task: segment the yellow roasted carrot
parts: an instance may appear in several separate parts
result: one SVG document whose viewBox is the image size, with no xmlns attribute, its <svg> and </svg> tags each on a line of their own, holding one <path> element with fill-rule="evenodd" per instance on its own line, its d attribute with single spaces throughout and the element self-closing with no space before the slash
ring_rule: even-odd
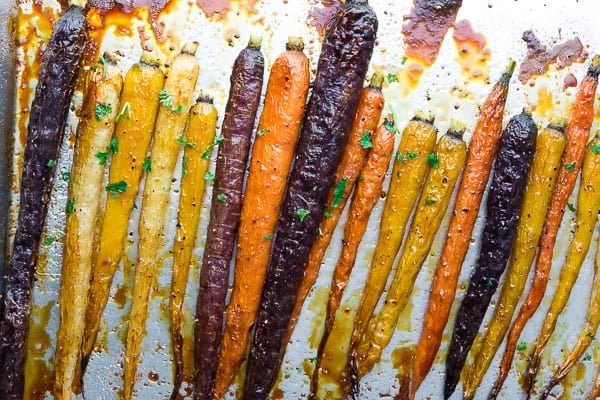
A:
<svg viewBox="0 0 600 400">
<path fill-rule="evenodd" d="M 430 167 L 409 232 L 403 251 L 397 264 L 395 276 L 386 297 L 385 302 L 379 315 L 373 315 L 365 333 L 358 347 L 356 360 L 359 376 L 363 376 L 372 369 L 375 363 L 379 361 L 381 353 L 392 337 L 400 314 L 408 302 L 411 293 L 418 273 L 430 249 L 437 231 L 442 221 L 451 198 L 455 184 L 460 173 L 466 157 L 466 145 L 462 138 L 465 128 L 461 123 L 454 122 L 447 133 L 438 141 L 435 151 L 428 156 Z"/>
<path fill-rule="evenodd" d="M 384 289 L 393 263 L 400 246 L 409 217 L 419 195 L 428 166 L 427 156 L 433 151 L 437 138 L 437 131 L 432 124 L 434 119 L 433 114 L 420 112 L 405 126 L 396 155 L 380 225 L 380 231 L 371 266 L 363 292 L 363 296 L 354 323 L 350 348 L 350 353 L 354 351 L 364 333 L 368 321 Z"/>
<path fill-rule="evenodd" d="M 475 360 L 465 366 L 463 373 L 463 390 L 465 399 L 472 399 L 499 347 L 511 321 L 515 308 L 524 289 L 530 267 L 536 252 L 547 208 L 556 179 L 559 164 L 566 142 L 564 131 L 566 121 L 562 119 L 554 121 L 539 133 L 536 143 L 536 148 L 526 186 L 514 244 L 509 262 L 506 280 L 504 284 L 493 316 L 484 335 L 477 337 L 470 351 L 471 358 Z"/>
<path fill-rule="evenodd" d="M 311 249 L 288 329 L 284 345 L 289 341 L 303 306 L 304 302 L 318 275 L 323 258 L 328 247 L 338 222 L 366 160 L 368 152 L 368 147 L 360 141 L 375 130 L 379 121 L 384 104 L 384 99 L 381 90 L 381 86 L 384 78 L 382 73 L 376 71 L 371 78 L 370 85 L 362 90 L 357 110 L 346 146 L 337 170 L 335 180 L 336 184 L 329 192 L 327 200 L 328 207 L 320 225 L 320 233 L 316 238 Z"/>
<path fill-rule="evenodd" d="M 124 372 L 124 400 L 131 400 L 141 348 L 141 343 L 144 336 L 150 296 L 150 289 L 158 274 L 157 256 L 162 236 L 173 173 L 180 147 L 188 142 L 183 135 L 187 116 L 192 100 L 199 69 L 198 63 L 194 55 L 198 43 L 192 43 L 184 46 L 171 65 L 164 87 L 159 93 L 159 101 L 161 105 L 158 112 L 150 158 L 150 167 L 147 172 L 143 195 L 139 227 L 138 260 L 135 272 L 132 299 L 132 305 L 127 336 Z"/>
<path fill-rule="evenodd" d="M 116 119 L 114 138 L 118 144 L 118 152 L 111 155 L 109 177 L 110 182 L 126 182 L 127 190 L 118 196 L 107 196 L 104 214 L 99 234 L 98 247 L 94 260 L 86 313 L 86 323 L 82 346 L 82 373 L 84 373 L 92 351 L 100 325 L 101 317 L 107 302 L 114 273 L 122 257 L 129 219 L 138 190 L 147 149 L 150 142 L 159 105 L 159 93 L 164 83 L 164 75 L 159 68 L 157 59 L 150 53 L 144 52 L 139 63 L 134 64 L 125 75 L 118 113 Z"/>
<path fill-rule="evenodd" d="M 103 65 L 98 65 L 90 72 L 92 76 L 85 97 L 72 166 L 69 187 L 65 241 L 62 264 L 61 289 L 59 294 L 60 318 L 55 358 L 55 375 L 54 394 L 55 398 L 69 400 L 80 391 L 80 352 L 85 323 L 85 317 L 92 264 L 92 259 L 96 221 L 100 212 L 100 201 L 102 197 L 102 181 L 105 169 L 104 154 L 117 151 L 117 144 L 114 139 L 111 143 L 123 80 L 114 58 L 106 54 L 103 58 Z"/>
<path fill-rule="evenodd" d="M 544 349 L 555 328 L 558 317 L 564 308 L 567 302 L 581 266 L 588 252 L 594 229 L 600 209 L 600 131 L 598 131 L 594 139 L 588 144 L 586 154 L 584 158 L 578 196 L 574 232 L 568 247 L 566 259 L 562 267 L 557 288 L 554 295 L 540 334 L 537 340 L 536 347 L 531 357 L 528 372 L 528 377 L 525 388 L 527 392 L 531 392 Z"/>
<path fill-rule="evenodd" d="M 218 115 L 212 99 L 206 95 L 198 99 L 196 103 L 190 110 L 184 136 L 181 141 L 184 145 L 184 152 L 182 162 L 182 172 L 177 229 L 175 237 L 172 280 L 171 286 L 170 309 L 171 324 L 170 326 L 173 350 L 174 366 L 174 386 L 171 399 L 178 397 L 183 378 L 184 365 L 182 328 L 183 320 L 183 313 L 182 309 L 192 256 L 204 197 L 206 181 L 212 181 L 212 174 L 208 171 L 212 146 L 214 140 Z"/>
<path fill-rule="evenodd" d="M 337 340 L 333 341 L 328 340 L 330 336 L 343 293 L 353 268 L 360 243 L 367 228 L 368 222 L 372 209 L 380 198 L 383 182 L 393 153 L 395 136 L 394 131 L 389 129 L 394 125 L 393 117 L 389 116 L 380 126 L 368 142 L 372 146 L 365 165 L 361 172 L 361 177 L 356 186 L 348 212 L 348 217 L 344 229 L 342 252 L 335 267 L 327 307 L 324 332 L 319 347 L 317 355 L 316 373 L 314 373 L 311 388 L 312 393 L 316 395 L 319 383 L 321 360 L 329 359 L 325 354 L 332 349 L 336 351 L 340 348 L 340 344 Z"/>
</svg>

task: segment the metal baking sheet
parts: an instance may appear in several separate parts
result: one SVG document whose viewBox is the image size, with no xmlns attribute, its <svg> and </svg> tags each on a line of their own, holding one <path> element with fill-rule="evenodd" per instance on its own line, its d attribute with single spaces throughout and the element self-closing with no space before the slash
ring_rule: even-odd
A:
<svg viewBox="0 0 600 400">
<path fill-rule="evenodd" d="M 547 72 L 522 84 L 513 76 L 504 121 L 529 106 L 538 125 L 545 126 L 553 116 L 566 116 L 577 92 L 571 80 L 581 81 L 593 53 L 600 52 L 595 1 L 562 2 L 555 0 L 465 0 L 455 21 L 468 21 L 474 34 L 469 42 L 455 38 L 453 28 L 446 34 L 436 63 L 423 69 L 412 84 L 405 78 L 410 76 L 404 57 L 402 26 L 412 7 L 412 1 L 369 0 L 379 17 L 380 29 L 370 69 L 399 74 L 400 80 L 383 85 L 387 110 L 393 111 L 401 129 L 419 108 L 433 112 L 439 133 L 445 132 L 452 118 L 462 119 L 467 126 L 467 142 L 481 104 L 510 57 L 520 63 L 526 56 L 527 48 L 521 34 L 531 29 L 542 44 L 549 48 L 573 38 L 579 38 L 589 56 L 564 68 L 553 63 Z M 124 55 L 119 67 L 124 71 L 139 58 L 143 46 L 155 47 L 172 57 L 186 41 L 196 40 L 201 44 L 197 56 L 201 69 L 197 89 L 214 95 L 219 114 L 223 113 L 228 90 L 230 67 L 251 33 L 262 33 L 267 67 L 282 50 L 288 35 L 302 35 L 307 43 L 306 53 L 315 67 L 321 38 L 315 23 L 329 1 L 304 0 L 182 1 L 115 1 L 130 12 L 111 12 L 102 20 L 93 12 L 87 13 L 95 35 L 103 36 L 99 50 L 118 50 Z M 17 81 L 14 113 L 10 101 L 0 101 L 0 130 L 6 140 L 0 141 L 0 199 L 9 199 L 10 213 L 6 212 L 7 201 L 0 202 L 0 229 L 9 231 L 7 236 L 0 235 L 0 257 L 15 228 L 12 220 L 17 208 L 20 158 L 27 113 L 24 108 L 30 102 L 35 79 L 30 73 L 37 60 L 36 56 L 61 8 L 58 0 L 19 0 L 14 15 L 9 18 L 10 3 L 3 1 L 0 6 L 0 97 L 11 100 L 12 84 Z M 44 235 L 58 239 L 52 245 L 42 246 L 34 297 L 34 307 L 27 389 L 27 398 L 50 398 L 53 357 L 58 318 L 57 294 L 59 289 L 66 182 L 57 178 Z M 318 280 L 307 301 L 283 363 L 282 376 L 271 396 L 275 399 L 306 398 L 309 387 L 310 360 L 316 354 L 332 272 L 341 244 L 341 229 L 337 229 Z M 168 300 L 171 241 L 165 241 L 161 254 L 164 264 L 152 301 L 141 363 L 135 388 L 137 399 L 169 398 L 172 380 L 167 304 Z M 119 399 L 124 339 L 127 325 L 129 278 L 118 270 L 99 337 L 99 351 L 93 355 L 85 379 L 87 399 Z M 414 287 L 412 301 L 402 315 L 396 334 L 382 356 L 382 361 L 361 382 L 361 399 L 392 399 L 398 390 L 393 352 L 397 347 L 417 342 L 435 263 L 443 242 L 446 218 Z M 543 372 L 547 375 L 574 341 L 582 324 L 592 279 L 597 229 L 590 250 L 548 350 Z M 361 245 L 354 271 L 341 304 L 351 317 L 356 309 L 377 238 L 377 228 L 383 204 L 381 200 L 371 216 L 369 229 Z M 573 214 L 567 214 L 560 232 L 550 284 L 544 302 L 522 335 L 524 342 L 532 343 L 549 306 L 570 235 Z M 575 399 L 583 398 L 593 381 L 600 358 L 600 347 L 596 342 L 588 351 L 593 361 L 580 363 L 556 393 Z M 453 325 L 449 323 L 433 369 L 418 394 L 419 399 L 441 399 L 445 353 Z M 458 298 L 462 297 L 477 255 L 482 216 L 480 215 L 459 282 Z M 70 140 L 78 121 L 72 112 L 57 172 L 69 171 L 73 149 Z M 188 335 L 192 325 L 198 274 L 198 268 L 191 271 L 185 308 Z M 515 400 L 523 395 L 514 366 L 500 397 Z M 209 194 L 205 201 L 194 257 L 201 259 L 208 215 Z M 126 263 L 135 263 L 137 212 L 130 219 L 131 240 L 126 249 Z M 166 238 L 174 237 L 177 185 L 173 185 Z M 496 376 L 501 348 L 487 375 L 478 398 L 482 399 Z M 14 52 L 10 51 L 8 25 L 16 23 Z M 132 7 L 150 3 L 169 6 L 160 14 L 156 8 Z M 515 365 L 522 371 L 526 362 L 517 355 Z M 593 132 L 599 127 L 600 113 L 595 113 Z M 228 396 L 235 399 L 239 378 Z M 81 97 L 75 94 L 74 109 Z M 453 398 L 460 398 L 458 389 Z"/>
</svg>

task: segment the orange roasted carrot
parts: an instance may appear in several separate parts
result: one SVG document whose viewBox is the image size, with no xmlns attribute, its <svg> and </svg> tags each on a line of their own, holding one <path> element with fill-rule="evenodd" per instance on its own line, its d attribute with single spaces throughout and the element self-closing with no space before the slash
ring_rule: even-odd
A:
<svg viewBox="0 0 600 400">
<path fill-rule="evenodd" d="M 331 287 L 331 291 L 328 299 L 324 332 L 319 347 L 317 358 L 316 372 L 313 376 L 311 391 L 316 394 L 319 373 L 320 361 L 328 345 L 328 339 L 334 324 L 335 316 L 340 304 L 343 293 L 356 259 L 358 248 L 367 228 L 369 217 L 374 206 L 380 198 L 383 182 L 393 153 L 395 134 L 390 128 L 394 126 L 394 121 L 390 115 L 379 127 L 373 136 L 367 143 L 372 147 L 354 192 L 348 213 L 347 221 L 344 227 L 343 244 L 342 251 L 334 271 Z M 333 345 L 339 348 L 339 343 L 329 343 L 329 346 Z"/>
<path fill-rule="evenodd" d="M 271 242 L 285 189 L 286 180 L 293 156 L 305 107 L 309 84 L 309 60 L 302 51 L 304 46 L 302 38 L 293 37 L 288 40 L 287 50 L 276 59 L 271 69 L 263 110 L 258 127 L 250 164 L 250 170 L 246 187 L 239 228 L 233 291 L 226 313 L 226 322 L 221 345 L 213 398 L 222 398 L 240 366 L 246 350 L 250 331 L 254 321 L 260 298 L 271 246 Z"/>
<path fill-rule="evenodd" d="M 565 133 L 567 140 L 567 144 L 561 160 L 561 166 L 552 195 L 540 242 L 532 284 L 527 296 L 518 314 L 509 331 L 506 347 L 500 366 L 500 372 L 491 391 L 490 398 L 495 399 L 499 393 L 508 374 L 520 335 L 528 321 L 537 309 L 543 298 L 547 284 L 552 263 L 554 245 L 569 197 L 575 185 L 582 163 L 594 115 L 594 100 L 600 72 L 600 55 L 596 55 L 592 60 L 586 75 L 582 81 L 576 98 L 569 116 Z"/>
<path fill-rule="evenodd" d="M 369 148 L 365 141 L 376 128 L 384 105 L 384 100 L 381 88 L 384 77 L 382 73 L 376 71 L 372 77 L 369 86 L 363 89 L 357 110 L 346 146 L 336 173 L 335 186 L 330 189 L 327 200 L 328 207 L 320 224 L 320 232 L 312 246 L 307 264 L 287 332 L 287 336 L 284 345 L 288 343 L 296 324 L 304 302 L 318 275 L 322 261 L 347 200 L 366 161 Z"/>
<path fill-rule="evenodd" d="M 436 269 L 429 301 L 424 318 L 424 326 L 416 349 L 410 393 L 412 399 L 431 367 L 441 342 L 443 331 L 447 322 L 455 295 L 459 274 L 471 239 L 471 235 L 488 179 L 501 134 L 503 113 L 508 91 L 509 82 L 516 63 L 511 59 L 507 69 L 492 89 L 481 109 L 469 146 L 460 184 L 457 193 L 454 208 L 447 235 Z"/>
</svg>

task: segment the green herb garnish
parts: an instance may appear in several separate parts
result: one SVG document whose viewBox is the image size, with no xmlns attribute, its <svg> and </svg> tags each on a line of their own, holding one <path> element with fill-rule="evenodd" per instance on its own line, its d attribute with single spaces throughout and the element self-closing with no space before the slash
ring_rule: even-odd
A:
<svg viewBox="0 0 600 400">
<path fill-rule="evenodd" d="M 592 153 L 596 154 L 600 153 L 600 144 L 595 144 L 590 146 L 590 149 Z"/>
<path fill-rule="evenodd" d="M 221 193 L 217 195 L 217 200 L 222 203 L 225 203 L 227 200 L 227 198 L 225 194 L 223 193 Z"/>
<path fill-rule="evenodd" d="M 426 197 L 425 199 L 425 203 L 426 205 L 430 205 L 435 204 L 438 200 L 434 198 Z"/>
<path fill-rule="evenodd" d="M 305 209 L 300 209 L 296 211 L 296 214 L 301 222 L 303 222 L 307 215 L 308 216 L 310 213 L 310 211 Z"/>
<path fill-rule="evenodd" d="M 212 150 L 216 145 L 221 143 L 224 139 L 223 135 L 220 135 L 216 137 L 215 141 L 206 148 L 203 152 L 201 156 L 202 159 L 209 159 Z"/>
<path fill-rule="evenodd" d="M 105 165 L 106 162 L 109 156 L 109 152 L 108 151 L 100 152 L 100 151 L 95 154 L 96 159 L 97 157 L 99 161 L 98 161 L 100 165 Z"/>
<path fill-rule="evenodd" d="M 374 147 L 373 146 L 371 138 L 371 131 L 367 130 L 363 133 L 363 134 L 360 140 L 360 143 L 363 149 L 366 149 Z"/>
<path fill-rule="evenodd" d="M 68 217 L 69 216 L 74 212 L 75 201 L 75 198 L 72 198 L 67 200 L 65 211 Z"/>
<path fill-rule="evenodd" d="M 526 349 L 527 348 L 527 344 L 523 341 L 521 341 L 517 344 L 516 348 L 518 351 L 522 351 Z"/>
<path fill-rule="evenodd" d="M 387 74 L 387 79 L 389 83 L 397 82 L 398 79 L 396 74 L 394 73 L 391 73 Z"/>
<path fill-rule="evenodd" d="M 587 361 L 591 361 L 592 359 L 592 357 L 589 353 L 585 355 L 582 359 L 582 361 L 586 362 Z"/>
<path fill-rule="evenodd" d="M 270 233 L 268 233 L 264 235 L 264 240 L 268 240 L 267 241 L 272 239 L 272 234 Z"/>
<path fill-rule="evenodd" d="M 186 156 L 183 156 L 182 161 L 182 177 L 187 177 L 188 174 L 187 167 L 189 160 L 190 159 Z"/>
<path fill-rule="evenodd" d="M 116 122 L 119 122 L 125 118 L 130 119 L 131 115 L 131 107 L 129 102 L 125 102 L 121 110 L 117 115 L 115 119 Z"/>
<path fill-rule="evenodd" d="M 194 142 L 189 140 L 186 136 L 182 135 L 177 138 L 178 142 L 187 148 L 195 148 L 195 144 Z"/>
<path fill-rule="evenodd" d="M 575 169 L 575 162 L 570 162 L 572 163 L 565 163 L 564 166 L 568 171 L 573 172 Z"/>
<path fill-rule="evenodd" d="M 185 107 L 181 104 L 176 107 L 177 108 L 172 109 L 172 113 L 178 114 L 182 112 L 184 108 Z"/>
<path fill-rule="evenodd" d="M 166 89 L 161 89 L 159 92 L 159 103 L 163 106 L 169 108 L 173 107 L 174 99 L 173 95 Z"/>
<path fill-rule="evenodd" d="M 52 245 L 56 240 L 56 238 L 52 236 L 46 236 L 43 241 L 43 245 L 47 247 Z"/>
<path fill-rule="evenodd" d="M 405 156 L 408 160 L 412 160 L 418 158 L 418 153 L 407 151 L 405 155 Z"/>
<path fill-rule="evenodd" d="M 117 154 L 119 149 L 118 138 L 113 138 L 110 143 L 109 148 L 108 146 L 109 151 L 113 154 Z"/>
<path fill-rule="evenodd" d="M 70 180 L 71 174 L 71 173 L 66 171 L 61 173 L 61 178 L 63 181 L 68 182 Z"/>
<path fill-rule="evenodd" d="M 111 183 L 105 186 L 106 192 L 110 193 L 111 197 L 115 198 L 126 191 L 128 186 L 126 182 L 122 180 L 117 182 Z"/>
<path fill-rule="evenodd" d="M 46 165 L 48 166 L 46 167 L 52 168 L 56 166 L 56 161 L 54 159 L 50 159 L 50 161 L 49 159 Z"/>
<path fill-rule="evenodd" d="M 146 158 L 142 165 L 142 167 L 143 171 L 150 172 L 152 171 L 152 165 L 151 160 L 150 158 Z"/>
<path fill-rule="evenodd" d="M 396 161 L 399 162 L 403 162 L 405 161 L 405 157 L 403 155 L 400 151 L 401 150 L 397 150 L 395 157 Z"/>
<path fill-rule="evenodd" d="M 257 137 L 261 137 L 265 135 L 269 129 L 265 128 L 261 128 L 257 130 L 256 135 Z"/>
<path fill-rule="evenodd" d="M 344 193 L 347 183 L 348 179 L 346 178 L 342 178 L 336 185 L 333 193 L 334 197 L 332 201 L 331 208 L 335 208 L 339 205 L 341 204 L 344 199 Z"/>
<path fill-rule="evenodd" d="M 331 211 L 327 210 L 326 209 L 323 213 L 323 216 L 327 218 L 333 217 L 331 216 L 333 215 Z"/>
<path fill-rule="evenodd" d="M 575 212 L 576 210 L 575 206 L 571 203 L 567 203 L 567 207 L 571 212 Z"/>
<path fill-rule="evenodd" d="M 212 172 L 208 171 L 203 175 L 203 177 L 206 181 L 210 182 L 214 181 L 215 177 L 215 176 Z"/>
<path fill-rule="evenodd" d="M 434 153 L 430 153 L 427 157 L 427 161 L 428 163 L 432 168 L 437 169 L 439 168 L 439 160 L 438 156 Z"/>
<path fill-rule="evenodd" d="M 96 121 L 100 121 L 103 117 L 111 113 L 112 111 L 112 107 L 108 104 L 100 103 L 95 106 L 95 115 Z"/>
<path fill-rule="evenodd" d="M 585 335 L 588 337 L 592 340 L 595 340 L 595 335 L 591 332 L 589 332 Z"/>
</svg>

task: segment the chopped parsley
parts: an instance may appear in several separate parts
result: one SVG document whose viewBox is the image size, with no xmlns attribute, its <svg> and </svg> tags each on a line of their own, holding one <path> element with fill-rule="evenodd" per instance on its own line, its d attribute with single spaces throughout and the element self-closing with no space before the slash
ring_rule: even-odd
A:
<svg viewBox="0 0 600 400">
<path fill-rule="evenodd" d="M 405 157 L 403 155 L 400 150 L 397 150 L 395 157 L 396 161 L 399 162 L 403 162 L 405 161 Z"/>
<path fill-rule="evenodd" d="M 307 359 L 308 361 L 312 363 L 316 363 L 316 362 L 318 358 L 316 357 L 311 357 Z"/>
<path fill-rule="evenodd" d="M 308 216 L 310 213 L 310 211 L 305 209 L 300 209 L 296 211 L 296 214 L 301 222 L 303 222 L 307 215 Z"/>
<path fill-rule="evenodd" d="M 166 89 L 162 88 L 159 92 L 159 103 L 163 106 L 168 108 L 172 108 L 173 107 L 174 99 L 173 95 Z"/>
<path fill-rule="evenodd" d="M 394 73 L 391 73 L 387 74 L 387 79 L 389 83 L 397 82 L 398 78 L 396 74 Z"/>
<path fill-rule="evenodd" d="M 106 191 L 114 198 L 118 197 L 118 196 L 126 191 L 128 186 L 126 182 L 122 180 L 121 181 L 110 183 L 109 184 L 105 186 Z"/>
<path fill-rule="evenodd" d="M 582 361 L 586 362 L 587 361 L 591 361 L 592 359 L 592 357 L 589 353 L 585 355 L 582 359 Z"/>
<path fill-rule="evenodd" d="M 485 286 L 487 287 L 491 287 L 493 286 L 493 282 L 492 279 L 488 278 L 486 278 L 485 282 Z"/>
<path fill-rule="evenodd" d="M 101 66 L 103 70 L 103 77 L 106 78 L 107 74 L 107 62 L 104 56 L 105 55 L 100 55 L 98 62 Z"/>
<path fill-rule="evenodd" d="M 264 235 L 264 240 L 268 240 L 267 241 L 272 239 L 272 234 L 270 233 L 268 233 Z"/>
<path fill-rule="evenodd" d="M 182 159 L 182 177 L 187 177 L 188 174 L 187 167 L 189 160 L 189 158 L 185 156 Z"/>
<path fill-rule="evenodd" d="M 588 337 L 592 340 L 595 340 L 595 335 L 591 332 L 589 332 L 585 335 Z"/>
<path fill-rule="evenodd" d="M 119 147 L 118 142 L 118 138 L 113 138 L 110 143 L 109 148 L 108 148 L 112 154 L 117 154 L 118 152 Z"/>
<path fill-rule="evenodd" d="M 567 203 L 567 207 L 571 212 L 575 212 L 576 210 L 575 206 L 571 203 Z"/>
<path fill-rule="evenodd" d="M 206 181 L 210 182 L 214 181 L 215 177 L 215 176 L 212 172 L 208 171 L 203 175 L 203 177 Z"/>
<path fill-rule="evenodd" d="M 195 144 L 194 142 L 189 140 L 186 136 L 182 135 L 177 139 L 180 144 L 187 148 L 195 148 Z"/>
<path fill-rule="evenodd" d="M 427 161 L 428 163 L 432 168 L 437 169 L 439 168 L 439 160 L 438 156 L 434 153 L 430 153 L 427 157 Z"/>
<path fill-rule="evenodd" d="M 177 108 L 172 109 L 172 113 L 178 114 L 182 112 L 184 108 L 185 107 L 181 104 L 176 107 Z"/>
<path fill-rule="evenodd" d="M 331 215 L 333 215 L 331 211 L 327 210 L 326 210 L 323 212 L 323 216 L 329 218 L 333 216 Z"/>
<path fill-rule="evenodd" d="M 401 65 L 404 65 L 406 63 L 407 59 L 406 55 L 405 57 L 404 55 L 401 60 Z"/>
<path fill-rule="evenodd" d="M 43 241 L 43 245 L 47 247 L 52 245 L 56 240 L 56 238 L 52 236 L 46 236 Z"/>
<path fill-rule="evenodd" d="M 220 135 L 216 137 L 215 141 L 206 148 L 203 152 L 201 156 L 202 159 L 209 159 L 211 154 L 212 149 L 218 144 L 222 143 L 224 139 L 223 135 Z"/>
<path fill-rule="evenodd" d="M 142 165 L 142 170 L 147 172 L 151 172 L 152 170 L 152 165 L 151 160 L 150 158 L 146 158 Z"/>
<path fill-rule="evenodd" d="M 427 205 L 431 205 L 437 203 L 438 200 L 434 198 L 426 197 L 425 200 L 425 204 Z"/>
<path fill-rule="evenodd" d="M 71 198 L 67 200 L 65 211 L 68 217 L 70 215 L 74 212 L 75 201 L 75 198 Z"/>
<path fill-rule="evenodd" d="M 131 115 L 131 107 L 129 102 L 125 102 L 121 110 L 117 115 L 115 119 L 116 122 L 119 122 L 125 118 L 130 119 Z"/>
<path fill-rule="evenodd" d="M 570 162 L 572 163 L 566 163 L 564 164 L 564 168 L 571 172 L 573 172 L 575 169 L 575 162 Z"/>
<path fill-rule="evenodd" d="M 393 119 L 391 120 L 386 118 L 383 124 L 386 129 L 387 130 L 394 133 L 398 133 L 398 130 Z"/>
<path fill-rule="evenodd" d="M 363 134 L 360 140 L 360 143 L 363 149 L 366 149 L 374 147 L 373 146 L 371 138 L 371 131 L 367 130 L 363 133 Z"/>
<path fill-rule="evenodd" d="M 257 137 L 261 137 L 265 135 L 269 130 L 270 129 L 265 128 L 261 128 L 257 130 L 256 135 Z"/>
<path fill-rule="evenodd" d="M 56 166 L 56 161 L 53 159 L 49 159 L 47 163 L 47 167 L 51 168 L 55 166 Z"/>
<path fill-rule="evenodd" d="M 343 202 L 344 198 L 344 193 L 347 183 L 348 179 L 346 178 L 342 178 L 336 185 L 333 193 L 334 197 L 332 201 L 331 208 L 335 208 Z"/>
<path fill-rule="evenodd" d="M 99 161 L 98 161 L 100 165 L 105 165 L 106 162 L 109 156 L 109 152 L 107 151 L 102 152 L 100 151 L 95 154 L 96 158 L 98 158 Z"/>
<path fill-rule="evenodd" d="M 522 351 L 526 349 L 527 348 L 527 344 L 523 341 L 521 341 L 517 344 L 516 348 L 518 351 Z"/>
<path fill-rule="evenodd" d="M 110 143 L 106 150 L 107 151 L 100 151 L 95 154 L 96 158 L 98 158 L 99 162 L 100 165 L 104 165 L 106 162 L 110 154 L 117 154 L 118 152 L 118 140 L 117 138 L 113 138 Z"/>
<path fill-rule="evenodd" d="M 418 153 L 407 151 L 405 155 L 405 156 L 408 160 L 412 160 L 418 158 Z"/>
<path fill-rule="evenodd" d="M 217 200 L 222 203 L 225 203 L 227 200 L 227 198 L 225 194 L 223 193 L 221 193 L 217 195 Z"/>
<path fill-rule="evenodd" d="M 63 171 L 61 175 L 61 179 L 66 182 L 70 181 L 71 173 L 67 171 Z"/>
<path fill-rule="evenodd" d="M 103 117 L 111 113 L 112 112 L 112 108 L 109 104 L 99 103 L 95 106 L 94 112 L 95 110 L 95 115 L 96 121 L 100 121 Z"/>
<path fill-rule="evenodd" d="M 591 145 L 590 149 L 592 153 L 596 154 L 600 153 L 600 144 L 593 144 L 595 145 Z"/>
</svg>

